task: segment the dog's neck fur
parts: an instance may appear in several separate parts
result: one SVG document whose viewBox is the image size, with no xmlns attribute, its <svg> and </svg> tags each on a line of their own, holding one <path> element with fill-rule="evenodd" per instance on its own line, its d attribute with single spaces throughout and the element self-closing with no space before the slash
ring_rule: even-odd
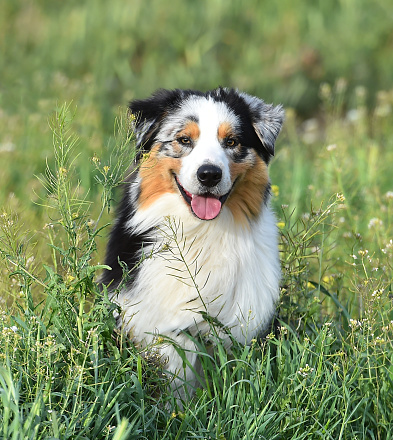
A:
<svg viewBox="0 0 393 440">
<path fill-rule="evenodd" d="M 155 242 L 142 249 L 146 257 L 136 278 L 128 289 L 124 289 L 116 299 L 123 309 L 122 325 L 139 341 L 151 342 L 152 336 L 146 335 L 146 328 L 156 332 L 174 336 L 185 330 L 191 331 L 190 324 L 194 322 L 200 332 L 209 330 L 200 313 L 205 312 L 217 319 L 226 327 L 231 329 L 233 334 L 239 341 L 248 342 L 268 326 L 278 297 L 279 265 L 275 219 L 268 205 L 264 206 L 259 217 L 248 225 L 236 224 L 229 209 L 225 207 L 218 218 L 209 222 L 202 222 L 193 216 L 177 195 L 168 194 L 146 210 L 138 210 L 127 225 L 131 233 L 143 233 L 151 229 L 151 239 Z M 172 317 L 168 321 L 162 320 L 163 315 Z M 139 314 L 138 319 L 131 319 L 135 312 Z"/>
</svg>

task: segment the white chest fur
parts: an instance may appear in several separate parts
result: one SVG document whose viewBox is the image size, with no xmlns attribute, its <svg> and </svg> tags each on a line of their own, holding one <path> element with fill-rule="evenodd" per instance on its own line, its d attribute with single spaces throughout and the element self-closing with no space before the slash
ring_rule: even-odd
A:
<svg viewBox="0 0 393 440">
<path fill-rule="evenodd" d="M 269 207 L 264 207 L 259 218 L 250 225 L 240 225 L 235 223 L 231 213 L 225 206 L 217 219 L 203 222 L 191 215 L 183 202 L 175 195 L 169 194 L 145 210 L 138 211 L 127 226 L 138 232 L 145 231 L 162 222 L 164 206 L 166 215 L 171 214 L 154 233 L 157 241 L 151 256 L 143 261 L 131 289 L 122 291 L 115 299 L 122 307 L 122 326 L 138 341 L 152 342 L 154 332 L 175 338 L 183 330 L 193 331 L 196 327 L 202 333 L 209 330 L 200 313 L 204 311 L 216 318 L 241 342 L 246 343 L 267 327 L 272 319 L 279 294 L 280 269 L 275 218 Z M 148 254 L 152 247 L 143 250 Z"/>
</svg>

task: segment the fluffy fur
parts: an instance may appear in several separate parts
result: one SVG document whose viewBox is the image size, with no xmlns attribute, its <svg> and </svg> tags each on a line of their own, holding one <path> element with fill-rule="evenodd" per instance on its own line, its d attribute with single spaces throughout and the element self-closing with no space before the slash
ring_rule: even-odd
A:
<svg viewBox="0 0 393 440">
<path fill-rule="evenodd" d="M 260 99 L 232 89 L 220 88 L 204 93 L 188 90 L 160 90 L 148 99 L 133 101 L 129 108 L 136 119 L 135 126 L 139 167 L 127 184 L 108 246 L 106 262 L 113 269 L 104 273 L 103 282 L 108 285 L 121 309 L 119 324 L 135 341 L 145 346 L 153 342 L 157 334 L 166 335 L 188 351 L 189 364 L 196 366 L 197 358 L 194 345 L 185 333 L 209 334 L 210 326 L 204 319 L 204 312 L 217 319 L 238 341 L 246 343 L 266 330 L 271 322 L 279 295 L 280 269 L 275 218 L 269 205 L 270 185 L 267 166 L 274 151 L 274 143 L 282 125 L 284 113 L 281 107 L 269 105 Z M 167 369 L 182 379 L 193 381 L 192 369 L 183 369 L 182 361 L 171 344 L 162 344 L 158 351 L 167 358 Z M 122 261 L 130 270 L 128 282 L 122 284 Z"/>
</svg>

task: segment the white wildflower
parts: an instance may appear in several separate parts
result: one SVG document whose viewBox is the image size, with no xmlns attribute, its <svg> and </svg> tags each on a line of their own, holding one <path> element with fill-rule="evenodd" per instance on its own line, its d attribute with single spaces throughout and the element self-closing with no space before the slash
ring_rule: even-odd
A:
<svg viewBox="0 0 393 440">
<path fill-rule="evenodd" d="M 373 218 L 369 221 L 368 225 L 368 229 L 372 229 L 376 228 L 384 226 L 383 225 L 383 221 L 381 219 L 377 218 Z"/>
<path fill-rule="evenodd" d="M 314 371 L 314 368 L 310 367 L 307 363 L 305 366 L 305 367 L 299 369 L 298 374 L 303 377 L 307 377 L 308 375 Z"/>
<path fill-rule="evenodd" d="M 327 151 L 331 152 L 332 151 L 336 149 L 337 147 L 337 145 L 336 144 L 332 144 L 326 147 Z"/>
<path fill-rule="evenodd" d="M 350 324 L 348 325 L 352 328 L 361 328 L 362 326 L 362 322 L 358 320 L 352 319 L 350 319 Z"/>
</svg>

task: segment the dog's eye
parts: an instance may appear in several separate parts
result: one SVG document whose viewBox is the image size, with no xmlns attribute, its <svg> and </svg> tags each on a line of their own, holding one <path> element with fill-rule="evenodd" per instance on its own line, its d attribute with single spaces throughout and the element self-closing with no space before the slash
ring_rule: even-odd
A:
<svg viewBox="0 0 393 440">
<path fill-rule="evenodd" d="M 191 143 L 191 139 L 189 137 L 185 136 L 180 136 L 182 137 L 177 138 L 177 140 L 180 144 L 185 145 L 190 145 Z"/>
<path fill-rule="evenodd" d="M 228 147 L 233 147 L 235 146 L 237 142 L 236 139 L 232 138 L 227 138 L 225 142 L 225 145 Z"/>
</svg>

